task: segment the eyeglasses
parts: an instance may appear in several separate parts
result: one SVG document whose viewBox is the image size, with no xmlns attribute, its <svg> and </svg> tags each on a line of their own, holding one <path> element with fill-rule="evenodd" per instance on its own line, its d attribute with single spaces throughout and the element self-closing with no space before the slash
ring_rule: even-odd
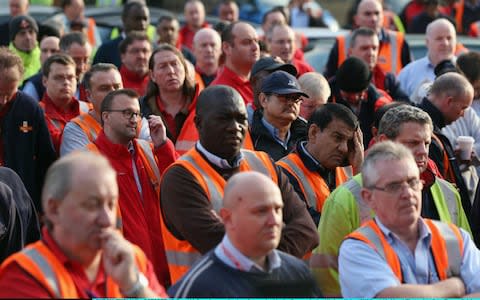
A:
<svg viewBox="0 0 480 300">
<path fill-rule="evenodd" d="M 420 179 L 416 178 L 412 178 L 405 181 L 388 183 L 384 187 L 372 186 L 366 188 L 370 189 L 374 189 L 382 191 L 386 193 L 393 194 L 398 194 L 402 189 L 405 185 L 404 186 L 405 182 L 409 188 L 415 191 L 416 191 L 420 190 L 422 186 L 422 182 Z"/>
<path fill-rule="evenodd" d="M 105 110 L 108 112 L 118 112 L 122 113 L 123 117 L 130 120 L 133 117 L 135 117 L 135 119 L 140 118 L 142 118 L 142 116 L 141 112 L 136 112 L 129 109 L 117 110 L 113 110 L 114 109 L 110 110 Z"/>
<path fill-rule="evenodd" d="M 284 95 L 272 94 L 270 95 L 275 95 L 280 101 L 286 103 L 290 102 L 296 104 L 302 101 L 303 100 L 300 94 L 288 94 Z"/>
</svg>

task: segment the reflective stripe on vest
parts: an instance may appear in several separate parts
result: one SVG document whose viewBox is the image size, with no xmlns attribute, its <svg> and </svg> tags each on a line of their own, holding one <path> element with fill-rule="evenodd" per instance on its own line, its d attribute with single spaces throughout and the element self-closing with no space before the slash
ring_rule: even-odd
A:
<svg viewBox="0 0 480 300">
<path fill-rule="evenodd" d="M 86 113 L 85 113 L 71 120 L 74 123 L 81 128 L 91 143 L 92 142 L 97 138 L 97 137 L 102 127 L 101 126 L 90 114 Z"/>
<path fill-rule="evenodd" d="M 22 252 L 34 262 L 40 269 L 49 285 L 49 288 L 54 292 L 54 298 L 61 298 L 62 296 L 60 289 L 60 285 L 57 277 L 54 271 L 48 261 L 44 258 L 42 254 L 38 252 L 35 248 L 30 248 Z"/>
<path fill-rule="evenodd" d="M 453 225 L 428 219 L 424 219 L 425 223 L 430 229 L 432 238 L 430 248 L 431 248 L 438 276 L 441 281 L 455 276 L 459 276 L 463 255 L 463 242 L 459 229 Z M 399 259 L 393 248 L 388 243 L 383 233 L 374 220 L 372 220 L 346 237 L 360 240 L 366 243 L 376 251 L 388 264 L 400 282 L 403 282 L 402 272 Z"/>
<path fill-rule="evenodd" d="M 183 124 L 175 143 L 175 148 L 177 152 L 181 155 L 185 154 L 187 152 L 193 148 L 195 144 L 199 139 L 198 132 L 194 122 L 195 110 L 192 110 L 189 114 Z"/>
<path fill-rule="evenodd" d="M 447 206 L 450 217 L 450 221 L 455 224 L 458 224 L 458 220 L 459 214 L 458 208 L 456 200 L 456 195 L 447 181 L 444 180 L 439 178 L 436 178 L 436 182 L 440 188 L 444 201 Z"/>
<path fill-rule="evenodd" d="M 165 250 L 167 260 L 170 265 L 171 261 L 175 265 L 180 266 L 191 267 L 195 262 L 199 260 L 202 256 L 200 253 L 196 252 L 184 252 L 169 250 Z"/>
<path fill-rule="evenodd" d="M 45 288 L 49 291 L 53 298 L 79 298 L 74 280 L 69 272 L 50 249 L 41 241 L 37 241 L 21 251 L 16 253 L 5 260 L 0 269 L 0 277 L 8 265 L 13 262 L 17 263 L 21 268 Z M 118 285 L 114 282 L 112 278 L 108 276 L 105 283 L 105 297 L 112 298 L 118 298 L 123 296 L 120 292 Z M 146 274 L 147 268 L 147 260 L 145 255 L 139 247 L 134 245 L 133 247 L 135 258 L 135 263 L 137 267 L 142 273 Z"/>
<path fill-rule="evenodd" d="M 58 130 L 63 131 L 63 123 L 61 121 L 54 119 L 48 118 L 48 119 L 53 126 Z"/>
<path fill-rule="evenodd" d="M 221 208 L 224 189 L 226 181 L 194 147 L 188 152 L 177 160 L 172 166 L 179 165 L 186 169 L 193 177 L 204 191 L 216 213 Z M 165 246 L 165 251 L 168 263 L 172 284 L 179 280 L 188 270 L 202 255 L 186 240 L 180 240 L 173 236 L 164 223 L 162 229 L 162 234 Z M 265 174 L 276 183 L 278 183 L 278 179 L 275 167 L 269 156 L 264 152 L 256 152 L 242 149 L 241 151 L 243 158 L 239 167 L 239 172 L 253 170 Z"/>
<path fill-rule="evenodd" d="M 356 178 L 352 178 L 343 185 L 345 188 L 349 190 L 356 202 L 358 207 L 359 211 L 360 224 L 364 224 L 363 223 L 372 219 L 372 212 L 370 208 L 365 202 L 361 196 L 361 192 L 362 186 L 354 179 Z"/>
<path fill-rule="evenodd" d="M 395 74 L 398 74 L 402 68 L 401 59 L 401 48 L 404 41 L 404 37 L 401 33 L 393 31 L 387 30 L 389 42 L 381 42 L 379 48 L 378 53 L 377 64 L 380 68 L 386 72 L 391 72 Z M 347 59 L 348 55 L 348 51 L 350 47 L 351 41 L 351 34 L 346 35 L 337 37 L 338 51 L 338 57 L 337 68 Z"/>
<path fill-rule="evenodd" d="M 160 187 L 161 177 L 156 160 L 156 159 L 152 150 L 150 142 L 140 139 L 136 139 L 137 144 L 140 150 L 138 154 L 139 154 L 150 179 L 151 183 L 155 189 L 157 197 L 160 195 Z"/>
<path fill-rule="evenodd" d="M 286 169 L 289 173 L 295 177 L 304 195 L 309 207 L 313 207 L 317 212 L 321 212 L 325 201 L 330 194 L 330 189 L 322 176 L 317 172 L 308 170 L 305 166 L 299 155 L 296 153 L 291 153 L 276 163 Z M 347 180 L 347 176 L 344 171 L 344 169 L 339 167 L 335 169 L 336 181 L 336 187 Z"/>
</svg>

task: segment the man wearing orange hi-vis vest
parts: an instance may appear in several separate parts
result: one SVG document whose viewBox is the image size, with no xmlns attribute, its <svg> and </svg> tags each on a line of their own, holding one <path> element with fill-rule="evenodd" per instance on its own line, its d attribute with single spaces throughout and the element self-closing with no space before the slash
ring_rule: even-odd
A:
<svg viewBox="0 0 480 300">
<path fill-rule="evenodd" d="M 480 297 L 480 250 L 475 246 L 468 233 L 454 225 L 421 217 L 423 182 L 420 178 L 420 172 L 411 151 L 403 145 L 388 141 L 376 144 L 368 151 L 362 168 L 363 184 L 361 195 L 366 204 L 372 209 L 376 216 L 361 227 L 347 236 L 340 247 L 339 260 L 339 276 L 342 296 L 350 298 L 371 298 L 375 297 L 386 298 L 403 297 L 407 298 L 426 297 L 452 298 L 461 297 Z"/>
<path fill-rule="evenodd" d="M 42 195 L 42 203 L 45 214 L 45 225 L 42 231 L 42 239 L 29 245 L 21 251 L 10 256 L 0 267 L 0 298 L 91 298 L 102 297 L 111 298 L 134 297 L 166 297 L 165 289 L 160 285 L 154 273 L 152 265 L 140 248 L 127 241 L 115 227 L 119 194 L 115 171 L 105 158 L 97 154 L 85 152 L 76 152 L 55 162 L 48 171 Z"/>
<path fill-rule="evenodd" d="M 364 27 L 370 28 L 377 33 L 379 41 L 378 59 L 377 64 L 383 71 L 398 74 L 402 68 L 412 61 L 409 45 L 405 39 L 403 33 L 383 28 L 383 10 L 381 1 L 375 0 L 362 0 L 358 5 L 356 12 L 354 16 L 355 28 Z M 334 76 L 339 66 L 347 59 L 351 41 L 351 33 L 338 36 L 329 56 L 324 75 L 328 79 Z"/>
<path fill-rule="evenodd" d="M 112 91 L 117 90 L 123 87 L 121 75 L 115 65 L 107 63 L 97 63 L 90 68 L 85 74 L 83 80 L 88 100 L 92 105 L 92 109 L 70 120 L 65 126 L 62 136 L 62 140 L 60 148 L 60 156 L 63 156 L 73 151 L 82 149 L 88 144 L 94 141 L 97 137 L 102 128 L 101 123 L 101 106 L 104 99 L 107 94 Z M 148 125 L 148 121 L 144 118 L 141 119 L 141 127 L 138 127 L 138 138 L 149 141 L 151 141 Z"/>
<path fill-rule="evenodd" d="M 345 182 L 353 175 L 360 171 L 364 152 L 362 135 L 357 118 L 352 111 L 340 104 L 328 103 L 314 111 L 308 122 L 308 140 L 298 143 L 295 151 L 276 163 L 285 171 L 298 195 L 305 201 L 311 215 L 318 227 L 323 205 L 330 193 L 338 186 Z"/>
<path fill-rule="evenodd" d="M 247 130 L 247 113 L 243 99 L 237 91 L 230 87 L 222 85 L 208 86 L 199 96 L 196 108 L 195 124 L 199 134 L 199 140 L 192 149 L 182 156 L 165 171 L 161 185 L 161 206 L 164 225 L 162 229 L 167 259 L 171 277 L 173 283 L 179 280 L 200 257 L 220 243 L 225 233 L 225 228 L 218 215 L 222 202 L 226 181 L 236 173 L 248 171 L 257 171 L 271 178 L 280 188 L 284 204 L 283 211 L 284 228 L 278 249 L 300 258 L 318 244 L 315 224 L 309 216 L 304 202 L 300 200 L 283 172 L 277 167 L 266 153 L 241 149 Z"/>
<path fill-rule="evenodd" d="M 139 246 L 151 260 L 160 283 L 169 286 L 169 277 L 167 263 L 165 258 L 161 228 L 161 217 L 159 204 L 159 191 L 161 174 L 167 166 L 174 162 L 177 156 L 173 144 L 166 136 L 166 130 L 160 116 L 149 116 L 149 124 L 152 143 L 136 138 L 137 134 L 138 119 L 140 118 L 140 108 L 138 100 L 138 95 L 134 90 L 126 89 L 119 89 L 108 94 L 103 101 L 101 111 L 103 128 L 94 142 L 85 147 L 90 150 L 99 152 L 108 158 L 113 167 L 117 172 L 120 193 L 119 202 L 119 212 L 122 232 L 129 241 Z"/>
</svg>

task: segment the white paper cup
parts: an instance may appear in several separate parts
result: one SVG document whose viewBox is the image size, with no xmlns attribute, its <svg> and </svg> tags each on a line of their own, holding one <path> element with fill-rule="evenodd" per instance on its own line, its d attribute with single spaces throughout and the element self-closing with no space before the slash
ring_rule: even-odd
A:
<svg viewBox="0 0 480 300">
<path fill-rule="evenodd" d="M 474 142 L 475 141 L 473 137 L 469 136 L 459 136 L 457 139 L 457 144 L 460 150 L 460 158 L 463 160 L 469 160 L 471 159 L 471 155 Z"/>
</svg>

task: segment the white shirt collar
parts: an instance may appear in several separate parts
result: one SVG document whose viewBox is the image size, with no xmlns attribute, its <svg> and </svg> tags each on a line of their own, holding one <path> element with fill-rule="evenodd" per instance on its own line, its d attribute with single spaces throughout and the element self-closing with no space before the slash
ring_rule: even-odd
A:
<svg viewBox="0 0 480 300">
<path fill-rule="evenodd" d="M 278 253 L 275 249 L 268 254 L 267 257 L 268 261 L 267 270 L 263 270 L 260 266 L 246 256 L 241 253 L 231 242 L 226 233 L 222 241 L 215 249 L 215 253 L 217 257 L 230 267 L 244 271 L 251 272 L 270 272 L 277 268 L 281 267 L 281 259 Z"/>
<path fill-rule="evenodd" d="M 197 150 L 203 154 L 207 159 L 210 162 L 216 166 L 222 169 L 230 169 L 234 168 L 239 167 L 240 164 L 243 158 L 243 156 L 240 151 L 240 154 L 235 161 L 231 164 L 225 159 L 219 157 L 213 154 L 204 148 L 199 141 L 196 144 L 196 146 Z"/>
</svg>

